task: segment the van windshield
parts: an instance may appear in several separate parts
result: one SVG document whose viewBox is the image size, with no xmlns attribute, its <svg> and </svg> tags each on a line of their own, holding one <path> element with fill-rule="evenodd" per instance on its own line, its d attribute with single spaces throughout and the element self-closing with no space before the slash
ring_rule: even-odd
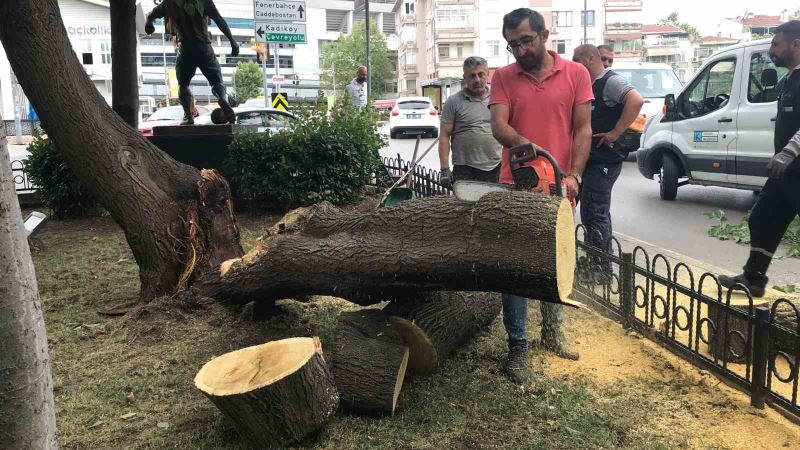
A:
<svg viewBox="0 0 800 450">
<path fill-rule="evenodd" d="M 673 94 L 677 96 L 680 92 L 682 85 L 675 73 L 669 69 L 656 69 L 637 68 L 633 69 L 612 69 L 617 73 L 624 77 L 644 98 L 662 98 L 668 94 Z"/>
</svg>

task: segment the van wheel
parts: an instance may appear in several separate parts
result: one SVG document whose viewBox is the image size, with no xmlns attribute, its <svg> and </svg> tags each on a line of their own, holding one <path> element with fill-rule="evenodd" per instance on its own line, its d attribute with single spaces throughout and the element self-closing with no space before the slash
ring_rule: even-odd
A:
<svg viewBox="0 0 800 450">
<path fill-rule="evenodd" d="M 677 195 L 678 181 L 680 174 L 680 166 L 674 155 L 668 153 L 664 153 L 662 161 L 662 167 L 659 178 L 660 182 L 660 195 L 661 199 L 669 201 L 675 200 Z"/>
</svg>

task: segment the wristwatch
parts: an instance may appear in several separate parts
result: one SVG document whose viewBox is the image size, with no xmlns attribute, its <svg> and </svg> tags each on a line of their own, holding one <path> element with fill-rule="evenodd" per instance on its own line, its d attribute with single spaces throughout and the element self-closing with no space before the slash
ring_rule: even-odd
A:
<svg viewBox="0 0 800 450">
<path fill-rule="evenodd" d="M 573 177 L 577 182 L 579 186 L 582 185 L 582 180 L 581 176 L 573 173 L 571 173 L 566 176 L 568 177 Z"/>
</svg>

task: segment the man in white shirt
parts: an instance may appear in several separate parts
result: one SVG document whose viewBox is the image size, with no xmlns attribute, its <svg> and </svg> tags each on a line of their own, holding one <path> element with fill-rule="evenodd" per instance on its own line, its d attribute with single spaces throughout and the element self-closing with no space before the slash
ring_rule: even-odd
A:
<svg viewBox="0 0 800 450">
<path fill-rule="evenodd" d="M 368 97 L 367 88 L 367 68 L 362 65 L 357 70 L 357 77 L 353 79 L 347 87 L 347 90 L 355 106 L 360 109 L 366 106 Z"/>
</svg>

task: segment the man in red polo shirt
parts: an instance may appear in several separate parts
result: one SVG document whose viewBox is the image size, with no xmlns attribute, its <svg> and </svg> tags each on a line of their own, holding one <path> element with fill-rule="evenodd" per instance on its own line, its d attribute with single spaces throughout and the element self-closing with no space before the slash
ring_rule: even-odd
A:
<svg viewBox="0 0 800 450">
<path fill-rule="evenodd" d="M 541 14 L 528 8 L 519 8 L 504 16 L 502 32 L 508 44 L 507 49 L 516 58 L 516 63 L 499 69 L 492 78 L 492 97 L 490 103 L 492 131 L 496 140 L 504 146 L 501 163 L 500 183 L 513 184 L 507 148 L 530 143 L 549 151 L 567 176 L 564 180 L 570 200 L 578 195 L 582 173 L 590 152 L 591 131 L 591 104 L 593 97 L 589 73 L 582 65 L 563 59 L 554 52 L 545 50 L 549 34 Z M 508 334 L 509 352 L 505 372 L 514 383 L 525 384 L 534 378 L 528 361 L 526 328 L 528 299 L 513 295 L 503 294 L 504 324 Z M 564 359 L 578 359 L 578 354 L 567 349 L 561 329 L 562 313 L 560 305 L 541 302 L 542 322 L 541 345 Z"/>
</svg>

